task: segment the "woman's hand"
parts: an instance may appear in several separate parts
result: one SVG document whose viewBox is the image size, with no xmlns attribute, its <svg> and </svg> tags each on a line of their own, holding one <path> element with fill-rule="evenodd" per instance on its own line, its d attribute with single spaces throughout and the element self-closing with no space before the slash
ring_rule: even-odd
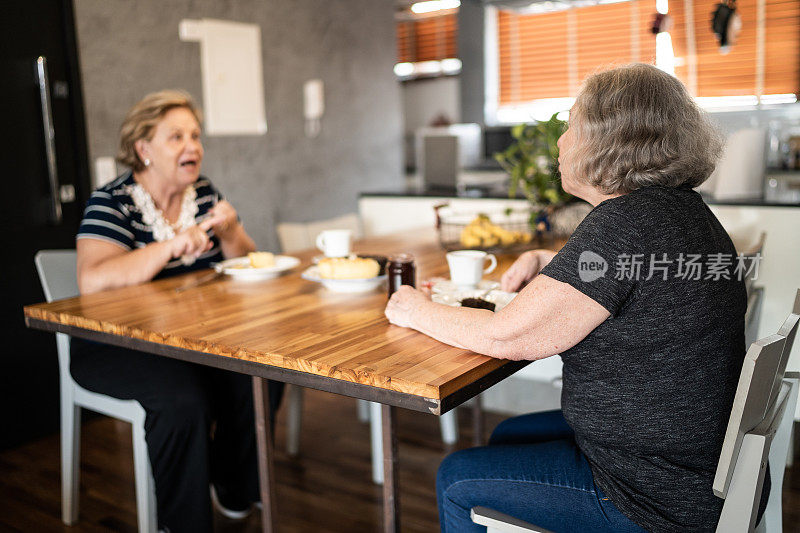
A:
<svg viewBox="0 0 800 533">
<path fill-rule="evenodd" d="M 207 221 L 211 222 L 211 226 L 220 240 L 227 240 L 234 235 L 239 224 L 237 213 L 234 207 L 227 200 L 221 200 L 213 207 L 208 212 L 210 216 Z"/>
<path fill-rule="evenodd" d="M 199 224 L 188 228 L 180 233 L 170 240 L 171 246 L 171 253 L 173 258 L 188 256 L 198 257 L 203 253 L 212 248 L 213 244 L 207 233 L 214 223 L 214 219 L 207 219 Z"/>
<path fill-rule="evenodd" d="M 256 250 L 256 246 L 253 240 L 246 232 L 239 220 L 236 211 L 232 205 L 225 200 L 221 200 L 207 212 L 209 216 L 202 224 L 209 224 L 208 228 L 213 228 L 215 236 L 218 240 L 224 257 L 229 258 L 243 256 Z"/>
<path fill-rule="evenodd" d="M 412 322 L 412 316 L 418 308 L 431 300 L 424 293 L 409 286 L 403 285 L 392 295 L 385 309 L 385 315 L 389 320 L 390 323 L 403 327 L 413 327 Z"/>
<path fill-rule="evenodd" d="M 517 292 L 534 278 L 549 262 L 556 253 L 548 250 L 532 250 L 522 254 L 501 277 L 501 290 L 508 292 Z"/>
</svg>

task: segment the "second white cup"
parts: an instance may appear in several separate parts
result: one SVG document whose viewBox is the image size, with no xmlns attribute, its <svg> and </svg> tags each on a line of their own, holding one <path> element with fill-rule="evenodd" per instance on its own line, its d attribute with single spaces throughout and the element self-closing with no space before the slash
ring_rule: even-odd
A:
<svg viewBox="0 0 800 533">
<path fill-rule="evenodd" d="M 484 274 L 490 273 L 497 267 L 497 261 L 495 256 L 486 252 L 473 250 L 462 250 L 451 252 L 446 254 L 452 282 L 458 286 L 463 287 L 475 287 L 481 280 Z M 488 259 L 490 263 L 489 267 L 484 268 L 484 264 Z"/>
<path fill-rule="evenodd" d="M 324 230 L 317 236 L 316 243 L 317 248 L 323 252 L 326 257 L 345 257 L 350 254 L 351 238 L 351 230 L 345 229 Z"/>
</svg>

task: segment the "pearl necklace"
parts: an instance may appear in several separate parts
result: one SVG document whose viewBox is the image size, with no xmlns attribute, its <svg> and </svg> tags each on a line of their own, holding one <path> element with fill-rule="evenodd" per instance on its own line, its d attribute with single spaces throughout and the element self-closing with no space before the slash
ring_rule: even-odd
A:
<svg viewBox="0 0 800 533">
<path fill-rule="evenodd" d="M 173 238 L 179 233 L 195 225 L 195 218 L 198 212 L 196 201 L 196 191 L 193 185 L 189 185 L 185 190 L 182 198 L 180 214 L 175 224 L 170 224 L 164 215 L 162 210 L 157 208 L 152 197 L 138 182 L 129 187 L 129 193 L 134 203 L 142 214 L 143 223 L 151 227 L 154 240 L 158 242 L 163 242 Z M 182 256 L 181 260 L 184 265 L 191 265 L 196 259 L 192 256 Z"/>
</svg>

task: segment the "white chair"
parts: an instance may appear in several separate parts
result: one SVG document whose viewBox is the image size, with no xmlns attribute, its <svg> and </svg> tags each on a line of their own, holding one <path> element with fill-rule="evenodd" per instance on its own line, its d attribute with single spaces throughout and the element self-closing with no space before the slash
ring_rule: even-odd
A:
<svg viewBox="0 0 800 533">
<path fill-rule="evenodd" d="M 747 347 L 757 340 L 761 314 L 761 310 L 763 306 L 764 292 L 763 288 L 754 285 L 754 281 L 751 274 L 744 279 L 746 285 L 748 301 L 745 317 L 745 342 Z M 755 261 L 761 261 L 757 258 L 763 257 L 763 252 L 766 236 L 766 232 L 760 232 L 758 239 L 753 242 L 743 242 L 732 236 L 737 251 L 745 256 L 746 271 L 749 271 Z"/>
<path fill-rule="evenodd" d="M 135 487 L 137 506 L 138 531 L 142 533 L 155 532 L 157 527 L 155 488 L 146 445 L 144 425 L 145 411 L 136 400 L 121 400 L 86 390 L 73 380 L 70 373 L 70 337 L 62 333 L 56 333 L 57 348 L 60 374 L 62 489 L 62 520 L 68 526 L 77 522 L 79 507 L 79 484 L 81 407 L 131 423 L 134 458 Z M 76 264 L 76 252 L 72 250 L 42 250 L 35 255 L 35 263 L 47 302 L 78 295 Z"/>
<path fill-rule="evenodd" d="M 791 313 L 777 333 L 755 342 L 748 349 L 742 369 L 713 484 L 713 493 L 724 500 L 722 512 L 716 528 L 718 533 L 757 532 L 778 533 L 782 531 L 782 511 L 781 506 L 782 484 L 800 384 L 800 373 L 784 373 L 800 321 L 800 289 Z M 547 533 L 531 524 L 485 507 L 473 507 L 471 511 L 472 522 L 487 527 L 487 533 Z M 771 492 L 761 523 L 756 523 L 767 463 L 771 472 Z"/>
<path fill-rule="evenodd" d="M 360 239 L 363 235 L 360 219 L 356 213 L 350 213 L 331 219 L 305 223 L 282 223 L 277 225 L 277 232 L 283 253 L 290 253 L 311 248 L 315 248 L 317 235 L 324 230 L 333 229 L 351 229 L 354 239 Z"/>
<path fill-rule="evenodd" d="M 329 229 L 351 229 L 354 239 L 362 238 L 363 233 L 359 217 L 353 212 L 336 218 L 306 223 L 281 223 L 276 227 L 283 253 L 289 253 L 316 247 L 316 236 L 322 231 Z M 357 400 L 357 409 L 358 419 L 363 422 L 370 421 L 372 461 L 372 475 L 374 483 L 383 484 L 382 428 L 380 404 Z M 303 391 L 302 387 L 291 385 L 288 390 L 287 421 L 287 452 L 293 456 L 298 455 L 302 417 Z M 455 410 L 440 416 L 442 439 L 448 446 L 458 441 L 458 428 Z"/>
</svg>

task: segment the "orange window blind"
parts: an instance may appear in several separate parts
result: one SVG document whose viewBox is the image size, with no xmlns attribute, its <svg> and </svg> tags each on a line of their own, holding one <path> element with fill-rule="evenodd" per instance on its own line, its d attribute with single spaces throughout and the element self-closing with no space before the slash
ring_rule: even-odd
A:
<svg viewBox="0 0 800 533">
<path fill-rule="evenodd" d="M 567 18 L 565 12 L 531 15 L 519 15 L 502 9 L 498 12 L 499 98 L 501 104 L 519 103 L 541 98 L 562 97 L 569 94 L 569 68 L 567 40 Z"/>
<path fill-rule="evenodd" d="M 763 94 L 800 94 L 800 0 L 767 0 L 765 18 L 765 76 Z"/>
<path fill-rule="evenodd" d="M 577 42 L 577 76 L 579 81 L 584 79 L 595 70 L 615 64 L 622 64 L 633 62 L 655 63 L 655 36 L 650 29 L 655 12 L 655 1 L 636 1 L 594 6 L 575 9 Z"/>
<path fill-rule="evenodd" d="M 399 20 L 396 25 L 398 62 L 416 62 L 438 60 L 457 57 L 457 20 L 455 12 L 443 15 L 432 16 L 410 20 Z"/>
<path fill-rule="evenodd" d="M 499 100 L 500 105 L 523 103 L 538 99 L 574 96 L 580 80 L 599 68 L 636 61 L 655 63 L 655 36 L 649 31 L 655 8 L 655 0 L 634 0 L 629 2 L 589 6 L 551 13 L 522 15 L 506 10 L 498 10 Z"/>
<path fill-rule="evenodd" d="M 718 1 L 714 0 L 694 0 L 694 28 L 697 47 L 697 96 L 730 96 L 754 94 L 756 79 L 756 0 L 743 1 L 737 3 L 737 12 L 741 18 L 743 26 L 737 42 L 726 55 L 720 54 L 717 39 L 711 30 L 711 15 Z"/>
<path fill-rule="evenodd" d="M 673 36 L 673 47 L 676 59 L 676 74 L 699 97 L 713 97 L 764 94 L 800 94 L 800 0 L 765 0 L 764 19 L 764 53 L 763 80 L 759 87 L 757 32 L 758 20 L 758 0 L 738 0 L 737 12 L 741 18 L 742 28 L 737 40 L 727 54 L 721 54 L 717 41 L 711 30 L 711 17 L 718 0 L 670 0 L 669 12 L 675 21 Z M 691 54 L 691 40 L 695 42 L 695 56 Z M 686 10 L 687 4 L 691 9 L 692 21 Z M 695 66 L 694 77 L 691 72 L 692 62 Z"/>
</svg>

